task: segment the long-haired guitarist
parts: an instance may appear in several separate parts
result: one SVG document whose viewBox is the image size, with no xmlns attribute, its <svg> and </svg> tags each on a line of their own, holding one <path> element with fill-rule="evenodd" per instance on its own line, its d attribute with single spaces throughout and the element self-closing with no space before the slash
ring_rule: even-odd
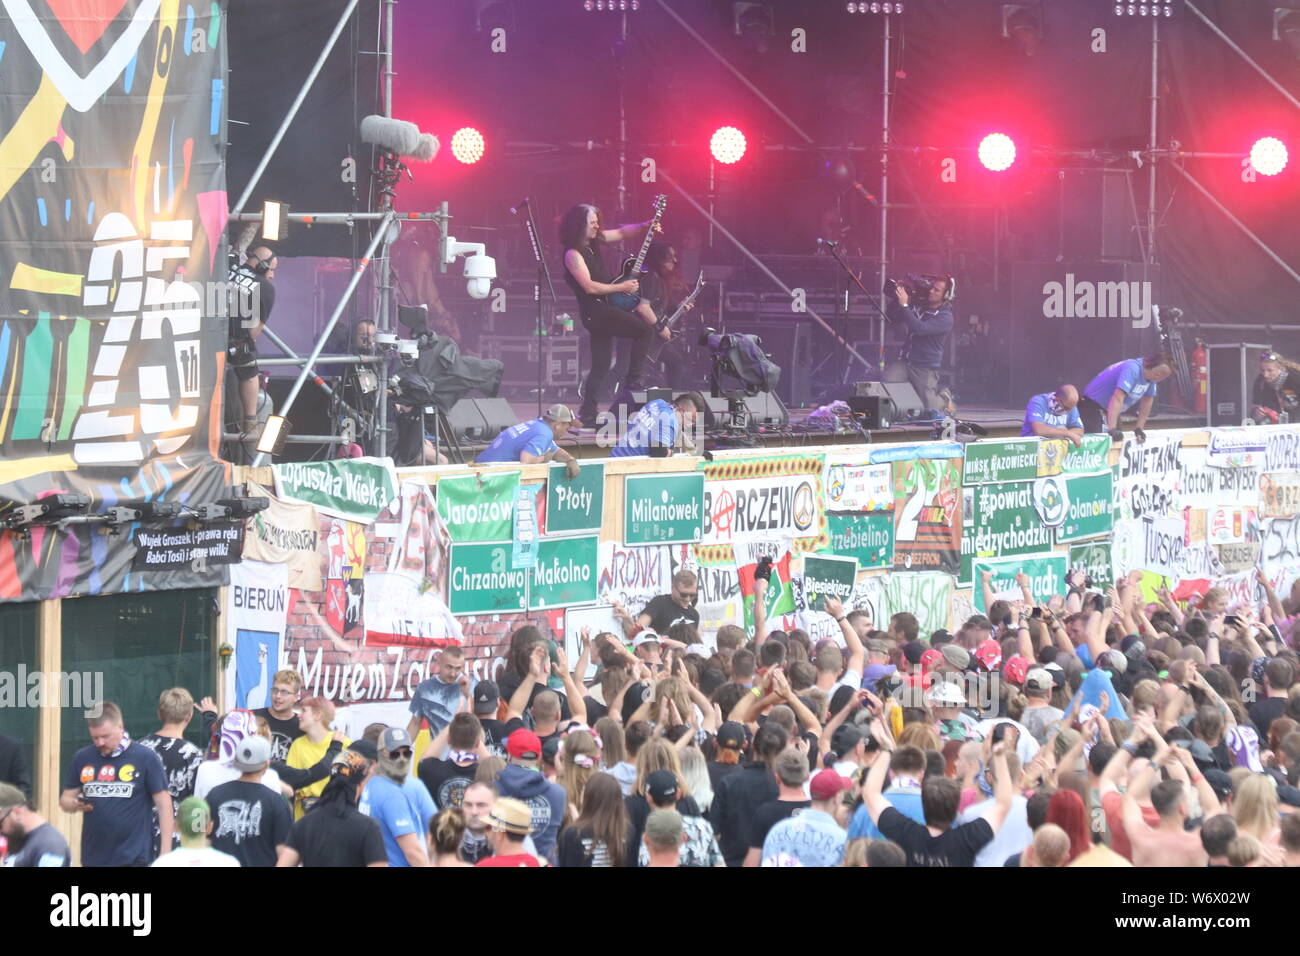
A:
<svg viewBox="0 0 1300 956">
<path fill-rule="evenodd" d="M 644 300 L 648 300 L 657 318 L 661 323 L 690 295 L 691 287 L 682 277 L 678 264 L 678 256 L 673 244 L 665 239 L 657 239 L 651 243 L 646 258 L 640 293 Z M 689 380 L 688 359 L 676 342 L 652 343 L 647 354 L 653 373 L 658 373 L 659 383 L 684 388 Z"/>
<path fill-rule="evenodd" d="M 633 278 L 615 285 L 601 255 L 603 244 L 638 238 L 650 227 L 650 221 L 607 230 L 602 228 L 600 209 L 586 203 L 573 206 L 561 219 L 559 233 L 564 252 L 564 277 L 578 300 L 580 319 L 590 335 L 591 368 L 585 383 L 579 418 L 583 424 L 594 425 L 599 399 L 609 374 L 615 338 L 625 338 L 633 341 L 625 390 L 639 386 L 647 348 L 653 336 L 656 317 L 649 303 L 642 299 L 630 313 L 598 298 L 614 293 L 638 294 L 639 282 Z M 666 339 L 671 336 L 666 330 L 659 334 Z"/>
</svg>

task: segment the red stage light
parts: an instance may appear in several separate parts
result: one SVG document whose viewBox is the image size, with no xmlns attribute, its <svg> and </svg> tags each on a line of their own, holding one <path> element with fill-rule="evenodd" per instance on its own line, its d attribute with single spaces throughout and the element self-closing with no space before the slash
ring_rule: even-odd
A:
<svg viewBox="0 0 1300 956">
<path fill-rule="evenodd" d="M 1285 144 L 1280 140 L 1274 137 L 1262 137 L 1252 145 L 1250 152 L 1250 164 L 1259 173 L 1263 175 L 1272 176 L 1281 172 L 1287 164 L 1288 154 Z"/>
<path fill-rule="evenodd" d="M 989 170 L 999 172 L 1006 170 L 1014 163 L 1016 152 L 1015 142 L 1004 133 L 992 133 L 985 136 L 981 141 L 978 148 L 978 156 L 982 165 Z"/>
<path fill-rule="evenodd" d="M 483 135 L 476 129 L 472 127 L 464 127 L 459 129 L 453 134 L 451 142 L 451 149 L 453 157 L 458 161 L 467 165 L 476 163 L 483 158 L 485 151 L 485 141 Z"/>
<path fill-rule="evenodd" d="M 746 138 L 740 130 L 731 126 L 726 126 L 716 129 L 710 141 L 710 148 L 713 158 L 723 164 L 733 164 L 739 161 L 744 155 L 746 151 Z"/>
</svg>

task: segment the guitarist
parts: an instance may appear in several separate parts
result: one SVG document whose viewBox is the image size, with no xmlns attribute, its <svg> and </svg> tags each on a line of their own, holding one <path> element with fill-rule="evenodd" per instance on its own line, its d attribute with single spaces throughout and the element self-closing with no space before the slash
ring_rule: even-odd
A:
<svg viewBox="0 0 1300 956">
<path fill-rule="evenodd" d="M 690 292 L 690 286 L 681 278 L 676 250 L 667 240 L 655 240 L 649 248 L 645 261 L 646 270 L 641 281 L 641 296 L 649 302 L 658 320 L 663 320 L 671 315 Z M 665 375 L 664 384 L 679 385 L 686 372 L 687 358 L 670 342 L 657 347 L 650 346 L 650 362 L 656 371 Z M 693 308 L 693 302 L 686 310 Z"/>
<path fill-rule="evenodd" d="M 623 311 L 597 297 L 619 292 L 637 295 L 640 283 L 635 278 L 614 285 L 601 256 L 603 244 L 639 238 L 649 226 L 648 222 L 606 230 L 602 228 L 599 208 L 586 203 L 573 206 L 561 219 L 559 233 L 564 252 L 564 278 L 577 297 L 581 321 L 590 336 L 591 368 L 585 383 L 579 418 L 584 425 L 594 427 L 599 397 L 605 386 L 613 356 L 614 338 L 633 340 L 625 391 L 638 386 L 656 318 L 649 302 L 643 299 L 632 312 Z M 660 335 L 665 341 L 671 336 L 665 329 Z"/>
<path fill-rule="evenodd" d="M 1284 365 L 1284 361 L 1272 351 L 1261 354 L 1260 371 L 1253 385 L 1251 402 L 1253 410 L 1253 416 L 1257 421 L 1278 423 L 1282 414 L 1286 414 L 1289 422 L 1296 420 L 1300 387 L 1300 373 Z"/>
</svg>

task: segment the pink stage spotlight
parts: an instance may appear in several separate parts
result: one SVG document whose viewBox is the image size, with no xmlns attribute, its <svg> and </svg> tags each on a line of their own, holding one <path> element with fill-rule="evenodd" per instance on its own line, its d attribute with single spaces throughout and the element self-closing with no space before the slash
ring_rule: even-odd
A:
<svg viewBox="0 0 1300 956">
<path fill-rule="evenodd" d="M 468 165 L 476 163 L 483 158 L 485 151 L 485 141 L 483 135 L 476 129 L 472 127 L 462 127 L 453 134 L 451 141 L 451 151 L 454 158 L 461 163 Z"/>
<path fill-rule="evenodd" d="M 1007 170 L 1014 162 L 1016 155 L 1016 149 L 1014 141 L 1004 133 L 992 133 L 985 136 L 981 141 L 978 148 L 978 156 L 982 165 L 991 171 L 999 172 Z"/>
<path fill-rule="evenodd" d="M 740 130 L 731 126 L 725 126 L 717 129 L 712 136 L 710 142 L 710 148 L 713 158 L 721 163 L 730 165 L 736 163 L 746 154 L 746 138 Z"/>
<path fill-rule="evenodd" d="M 1263 137 L 1254 142 L 1250 150 L 1250 164 L 1260 174 L 1270 176 L 1277 175 L 1287 166 L 1288 154 L 1285 144 L 1280 140 L 1274 137 Z"/>
</svg>

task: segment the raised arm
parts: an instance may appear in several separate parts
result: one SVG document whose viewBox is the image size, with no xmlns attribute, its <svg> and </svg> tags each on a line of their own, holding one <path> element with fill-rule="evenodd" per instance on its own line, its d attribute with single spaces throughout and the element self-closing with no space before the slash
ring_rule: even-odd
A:
<svg viewBox="0 0 1300 956">
<path fill-rule="evenodd" d="M 880 752 L 869 770 L 863 788 L 863 800 L 873 823 L 878 825 L 882 811 L 892 805 L 883 795 L 884 786 L 892 756 L 894 743 L 891 735 L 880 719 L 872 721 L 871 732 L 879 744 Z"/>
<path fill-rule="evenodd" d="M 865 666 L 865 650 L 852 624 L 848 621 L 841 601 L 836 598 L 827 598 L 825 602 L 825 611 L 835 618 L 841 630 L 848 652 L 846 666 L 846 670 L 852 670 L 861 675 Z"/>
<path fill-rule="evenodd" d="M 587 711 L 583 693 L 581 688 L 575 681 L 568 665 L 567 655 L 562 646 L 556 646 L 556 662 L 552 667 L 552 673 L 562 680 L 567 698 L 572 720 L 576 721 L 585 725 L 587 721 Z"/>
<path fill-rule="evenodd" d="M 1006 760 L 1006 743 L 1001 741 L 994 745 L 992 752 L 992 765 L 994 769 L 994 803 L 984 812 L 983 816 L 995 833 L 1001 827 L 1012 805 L 1014 793 L 1014 787 Z"/>
</svg>

